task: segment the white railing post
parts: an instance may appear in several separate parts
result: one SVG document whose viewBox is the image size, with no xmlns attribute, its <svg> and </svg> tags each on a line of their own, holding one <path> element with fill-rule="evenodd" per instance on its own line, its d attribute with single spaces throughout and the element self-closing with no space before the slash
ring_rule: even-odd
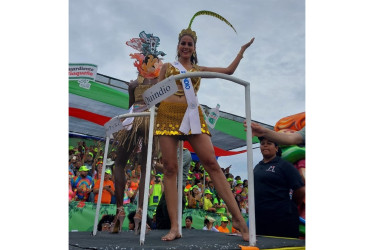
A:
<svg viewBox="0 0 374 250">
<path fill-rule="evenodd" d="M 143 202 L 141 228 L 140 241 L 140 245 L 144 245 L 146 228 L 147 219 L 148 211 L 148 199 L 149 193 L 150 179 L 151 169 L 153 141 L 153 135 L 155 110 L 155 106 L 154 106 L 150 108 L 150 119 L 149 132 L 148 141 L 147 158 L 146 167 L 145 178 L 144 195 Z"/>
<path fill-rule="evenodd" d="M 179 148 L 178 167 L 178 179 L 177 184 L 178 200 L 178 215 L 179 227 L 179 231 L 182 237 L 182 199 L 184 194 L 183 193 L 182 187 L 183 177 L 183 141 L 179 141 L 178 148 Z"/>
<path fill-rule="evenodd" d="M 249 246 L 255 246 L 256 242 L 256 237 L 255 214 L 255 210 L 254 189 L 253 166 L 253 157 L 252 142 L 251 119 L 250 91 L 250 84 L 245 87 L 245 107 L 247 126 L 246 140 L 247 142 L 247 162 L 248 184 L 248 208 L 249 230 Z"/>
<path fill-rule="evenodd" d="M 99 213 L 101 204 L 102 194 L 104 182 L 104 178 L 106 165 L 107 159 L 107 155 L 109 144 L 110 139 L 108 135 L 106 138 L 106 141 L 104 155 L 103 167 L 102 167 L 100 183 L 99 192 L 96 209 L 95 219 L 94 224 L 93 233 L 94 237 L 97 233 L 97 229 Z M 94 169 L 94 166 L 93 167 Z"/>
</svg>

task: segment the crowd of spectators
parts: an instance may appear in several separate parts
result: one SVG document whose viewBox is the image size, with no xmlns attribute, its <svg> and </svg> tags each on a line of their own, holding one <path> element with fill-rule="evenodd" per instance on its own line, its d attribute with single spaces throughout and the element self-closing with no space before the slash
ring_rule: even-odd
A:
<svg viewBox="0 0 374 250">
<path fill-rule="evenodd" d="M 224 201 L 219 196 L 213 183 L 201 164 L 197 161 L 191 161 L 186 181 L 183 186 L 184 190 L 184 207 L 190 209 L 200 209 L 205 211 L 206 215 L 204 222 L 204 230 L 211 230 L 216 232 L 229 233 L 237 233 L 236 229 L 227 227 L 230 224 L 231 216 Z M 87 147 L 84 141 L 80 141 L 75 145 L 69 146 L 69 201 L 80 201 L 97 203 L 103 165 L 104 153 L 100 142 Z M 163 180 L 162 156 L 153 159 L 149 190 L 148 202 L 149 206 L 154 212 L 153 218 L 148 218 L 148 226 L 152 229 L 156 229 L 156 209 L 162 197 L 164 191 Z M 137 204 L 140 178 L 140 166 L 138 163 L 137 155 L 135 152 L 128 162 L 124 170 L 127 182 L 125 186 L 123 204 Z M 227 180 L 227 185 L 230 185 L 234 197 L 242 214 L 248 213 L 248 180 L 242 180 L 240 176 L 234 176 L 230 173 L 231 165 L 226 168 L 222 168 Z M 116 204 L 114 177 L 115 160 L 116 156 L 114 147 L 108 154 L 105 169 L 104 184 L 101 203 L 106 204 Z M 192 228 L 193 217 L 186 217 L 185 224 L 187 228 Z M 99 225 L 105 230 L 107 223 L 111 217 L 105 217 L 105 221 Z M 221 218 L 217 223 L 211 215 L 216 214 Z M 130 223 L 132 218 L 129 217 Z"/>
<path fill-rule="evenodd" d="M 101 143 L 97 141 L 96 145 L 87 146 L 84 141 L 80 141 L 75 145 L 69 145 L 69 201 L 81 201 L 97 203 L 103 165 L 104 154 Z M 184 186 L 185 202 L 185 208 L 206 210 L 207 214 L 215 213 L 221 216 L 224 220 L 231 217 L 223 200 L 219 197 L 211 180 L 208 174 L 204 171 L 204 167 L 197 161 L 191 161 L 186 182 Z M 140 175 L 140 166 L 137 162 L 137 156 L 135 153 L 133 158 L 129 160 L 125 169 L 126 181 L 123 204 L 137 204 Z M 149 195 L 149 206 L 155 210 L 159 202 L 164 189 L 163 185 L 162 162 L 162 157 L 154 159 L 152 166 Z M 116 199 L 114 191 L 114 170 L 115 166 L 114 162 L 116 157 L 115 149 L 112 149 L 108 155 L 104 179 L 104 184 L 101 203 L 106 204 L 116 204 Z M 242 213 L 248 212 L 247 185 L 247 179 L 243 182 L 239 176 L 234 177 L 230 172 L 230 167 L 221 170 L 226 174 L 227 182 L 231 187 L 234 196 Z M 188 220 L 192 222 L 192 218 Z"/>
</svg>

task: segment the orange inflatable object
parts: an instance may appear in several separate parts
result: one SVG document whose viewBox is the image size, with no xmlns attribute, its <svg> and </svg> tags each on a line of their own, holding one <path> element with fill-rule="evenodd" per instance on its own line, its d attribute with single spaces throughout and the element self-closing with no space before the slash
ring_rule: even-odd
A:
<svg viewBox="0 0 374 250">
<path fill-rule="evenodd" d="M 241 249 L 242 250 L 259 250 L 259 248 L 254 246 L 247 246 L 239 245 Z"/>
<path fill-rule="evenodd" d="M 298 131 L 304 127 L 305 125 L 305 112 L 304 112 L 285 117 L 281 119 L 276 123 L 274 127 L 274 131 L 284 130 L 286 129 Z"/>
</svg>

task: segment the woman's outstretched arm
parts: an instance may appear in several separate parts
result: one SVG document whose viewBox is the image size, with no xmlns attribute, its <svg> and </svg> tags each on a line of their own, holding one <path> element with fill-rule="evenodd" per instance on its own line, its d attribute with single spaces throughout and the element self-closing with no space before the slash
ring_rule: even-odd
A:
<svg viewBox="0 0 374 250">
<path fill-rule="evenodd" d="M 235 58 L 229 66 L 225 68 L 219 67 L 208 67 L 200 66 L 200 70 L 203 71 L 213 72 L 222 73 L 230 75 L 232 75 L 235 71 L 240 62 L 240 61 L 243 57 L 243 55 L 247 48 L 253 43 L 255 38 L 252 38 L 250 41 L 242 46 L 239 52 Z"/>
</svg>

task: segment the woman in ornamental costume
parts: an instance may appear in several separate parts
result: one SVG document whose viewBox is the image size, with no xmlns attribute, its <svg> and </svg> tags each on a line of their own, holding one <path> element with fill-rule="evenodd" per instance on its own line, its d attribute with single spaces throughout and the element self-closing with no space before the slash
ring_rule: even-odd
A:
<svg viewBox="0 0 374 250">
<path fill-rule="evenodd" d="M 124 194 L 126 179 L 124 169 L 131 155 L 136 151 L 140 151 L 141 176 L 139 186 L 139 199 L 138 204 L 139 208 L 134 216 L 135 226 L 135 233 L 139 233 L 143 203 L 146 163 L 148 138 L 149 116 L 145 117 L 131 117 L 124 120 L 123 123 L 124 128 L 114 135 L 116 141 L 118 142 L 114 173 L 115 179 L 115 191 L 117 211 L 115 218 L 111 226 L 111 232 L 116 233 L 120 232 L 126 215 L 123 207 L 124 201 Z M 139 53 L 130 54 L 131 58 L 137 59 L 134 64 L 139 73 L 137 80 L 130 82 L 128 91 L 129 93 L 129 101 L 130 113 L 135 112 L 142 112 L 147 110 L 146 106 L 143 100 L 142 95 L 145 91 L 156 83 L 162 65 L 161 58 L 158 58 L 159 54 L 164 57 L 165 53 L 161 51 L 157 51 L 160 39 L 152 34 L 148 34 L 143 31 L 139 34 L 139 38 L 134 38 L 126 42 L 127 45 L 141 52 Z"/>
<path fill-rule="evenodd" d="M 163 158 L 165 195 L 171 226 L 169 233 L 161 238 L 165 241 L 170 241 L 181 237 L 179 230 L 177 212 L 177 188 L 176 177 L 178 168 L 177 155 L 177 150 L 178 140 L 187 140 L 191 145 L 198 156 L 205 169 L 209 174 L 217 190 L 219 195 L 225 202 L 233 218 L 233 226 L 241 232 L 244 240 L 248 241 L 249 237 L 248 228 L 242 216 L 230 189 L 228 185 L 224 185 L 227 181 L 216 159 L 208 128 L 204 120 L 203 115 L 196 98 L 196 94 L 199 89 L 200 83 L 200 77 L 191 79 L 185 78 L 183 86 L 180 80 L 176 82 L 179 90 L 173 95 L 169 96 L 161 102 L 157 112 L 155 128 L 155 135 L 159 137 L 159 141 Z M 178 62 L 164 64 L 161 69 L 159 79 L 161 81 L 170 76 L 186 72 L 206 71 L 222 73 L 230 75 L 234 73 L 245 51 L 253 42 L 254 38 L 242 46 L 239 52 L 229 66 L 225 68 L 215 67 L 206 67 L 197 65 L 196 45 L 197 37 L 195 32 L 190 28 L 194 18 L 199 15 L 208 15 L 216 17 L 225 22 L 235 30 L 231 24 L 225 19 L 216 13 L 208 11 L 199 11 L 193 16 L 187 29 L 183 29 L 180 33 L 177 49 Z M 188 80 L 188 86 L 193 86 L 185 88 Z"/>
</svg>

